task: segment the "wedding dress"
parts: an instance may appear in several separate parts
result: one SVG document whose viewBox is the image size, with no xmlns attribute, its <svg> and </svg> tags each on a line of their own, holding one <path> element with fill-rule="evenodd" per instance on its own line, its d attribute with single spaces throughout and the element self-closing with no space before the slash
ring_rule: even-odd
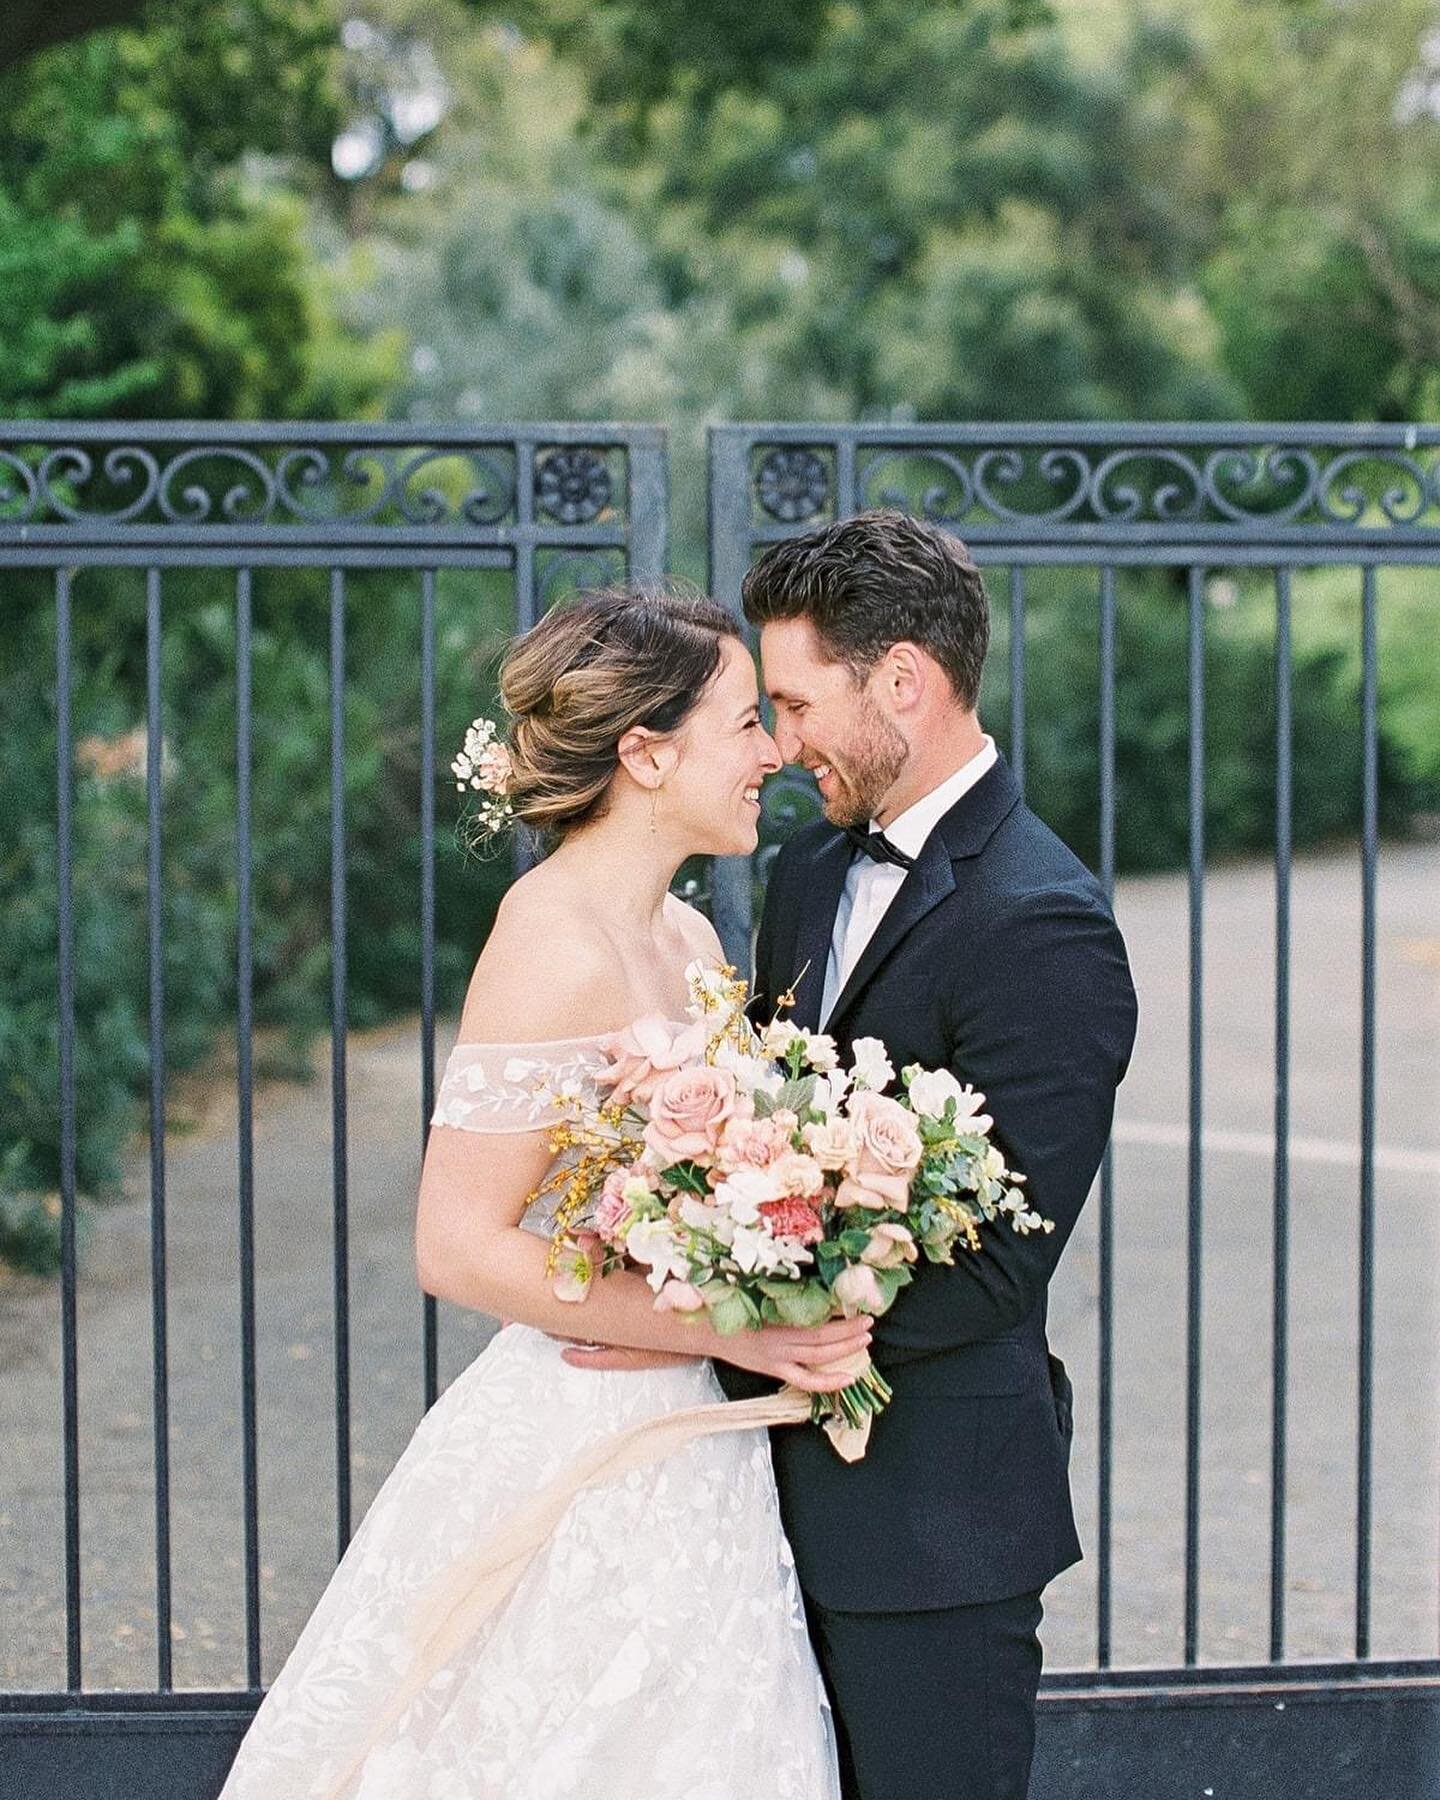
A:
<svg viewBox="0 0 1440 1800">
<path fill-rule="evenodd" d="M 578 1494 L 503 1606 L 424 1685 L 342 1788 L 344 1800 L 839 1800 L 830 1715 L 807 1635 L 793 1560 L 782 1532 L 765 1432 L 750 1429 L 697 1439 L 667 1459 Z M 590 1371 L 567 1366 L 559 1343 L 523 1324 L 508 1324 L 431 1407 L 374 1500 L 247 1733 L 219 1800 L 327 1800 L 371 1735 L 414 1652 L 407 1630 L 416 1599 L 589 1445 L 656 1415 L 724 1399 L 709 1362 L 636 1371 Z M 432 1122 L 436 1127 L 483 1132 L 532 1132 L 553 1122 L 553 1103 L 535 1089 L 586 1088 L 606 1060 L 595 1037 L 540 1044 L 457 1046 L 447 1065 Z M 534 1208 L 526 1226 L 548 1232 L 554 1220 Z"/>
</svg>

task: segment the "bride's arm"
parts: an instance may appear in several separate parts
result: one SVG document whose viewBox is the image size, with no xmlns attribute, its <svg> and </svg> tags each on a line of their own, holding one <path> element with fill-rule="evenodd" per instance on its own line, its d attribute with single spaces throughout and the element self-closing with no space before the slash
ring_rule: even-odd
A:
<svg viewBox="0 0 1440 1800">
<path fill-rule="evenodd" d="M 723 1338 L 706 1323 L 654 1311 L 653 1295 L 641 1275 L 625 1270 L 596 1281 L 581 1304 L 557 1300 L 546 1272 L 548 1243 L 519 1224 L 528 1203 L 552 1161 L 547 1129 L 479 1133 L 436 1123 L 430 1132 L 417 1203 L 415 1250 L 419 1283 L 428 1294 L 549 1332 L 639 1350 L 716 1357 L 813 1391 L 826 1391 L 846 1384 L 833 1367 L 869 1342 L 869 1319 L 839 1320 L 811 1329 L 773 1327 Z M 462 1044 L 516 1037 L 565 1039 L 626 1015 L 624 996 L 614 993 L 614 962 L 602 949 L 578 943 L 568 921 L 537 916 L 534 906 L 516 905 L 516 891 L 510 890 L 472 978 L 459 1033 Z M 558 965 L 536 960 L 536 945 L 563 941 L 563 985 L 546 979 Z"/>
<path fill-rule="evenodd" d="M 832 1367 L 869 1344 L 869 1320 L 834 1321 L 813 1329 L 769 1328 L 722 1338 L 704 1320 L 688 1323 L 677 1314 L 655 1312 L 652 1293 L 641 1275 L 625 1270 L 596 1281 L 581 1304 L 557 1300 L 546 1272 L 547 1242 L 519 1226 L 526 1202 L 552 1160 L 546 1132 L 482 1135 L 437 1125 L 431 1132 L 421 1178 L 416 1227 L 417 1272 L 422 1289 L 437 1297 L 562 1336 L 582 1336 L 608 1345 L 721 1358 L 815 1392 L 843 1386 L 847 1378 Z"/>
</svg>

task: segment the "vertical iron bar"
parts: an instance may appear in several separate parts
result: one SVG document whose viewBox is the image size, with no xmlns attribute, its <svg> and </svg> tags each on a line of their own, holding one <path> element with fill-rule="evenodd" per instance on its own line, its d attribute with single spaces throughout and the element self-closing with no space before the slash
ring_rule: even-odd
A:
<svg viewBox="0 0 1440 1800">
<path fill-rule="evenodd" d="M 252 703 L 252 577 L 248 568 L 237 571 L 236 610 L 237 1111 L 241 1358 L 243 1532 L 247 1685 L 253 1690 L 261 1686 L 261 1612 L 260 1608 L 256 1312 L 253 1144 L 253 988 Z"/>
<path fill-rule="evenodd" d="M 348 1192 L 346 1076 L 347 1014 L 344 661 L 345 657 L 345 579 L 343 569 L 333 568 L 330 581 L 331 837 L 333 1263 L 334 1303 L 334 1359 L 336 1447 L 336 1495 L 338 1554 L 343 1557 L 351 1535 L 350 1354 L 349 1331 Z"/>
<path fill-rule="evenodd" d="M 708 430 L 707 505 L 709 591 L 737 613 L 740 608 L 741 586 L 752 548 L 752 500 L 751 439 L 744 427 L 712 426 Z M 751 975 L 754 865 L 750 856 L 716 858 L 712 864 L 712 920 L 729 962 L 747 978 Z M 754 653 L 757 633 L 746 623 L 746 640 Z"/>
<path fill-rule="evenodd" d="M 517 526 L 514 556 L 516 631 L 522 633 L 530 628 L 537 620 L 534 529 L 535 443 L 522 437 L 516 442 L 516 514 Z M 517 877 L 534 864 L 534 850 L 524 831 L 518 830 L 514 833 L 512 867 Z"/>
<path fill-rule="evenodd" d="M 851 431 L 841 426 L 837 432 L 835 445 L 836 469 L 836 520 L 842 520 L 853 516 L 856 510 L 856 440 Z"/>
<path fill-rule="evenodd" d="M 75 1078 L 75 922 L 73 904 L 73 814 L 74 786 L 72 704 L 72 570 L 60 568 L 56 575 L 57 855 L 58 1017 L 61 1217 L 61 1313 L 67 1689 L 77 1693 L 82 1686 L 76 1247 L 76 1192 L 77 1130 Z"/>
<path fill-rule="evenodd" d="M 1362 840 L 1362 986 L 1360 1098 L 1360 1194 L 1355 1649 L 1357 1660 L 1370 1657 L 1373 1436 L 1373 1358 L 1374 1322 L 1376 1077 L 1376 885 L 1378 850 L 1378 682 L 1376 622 L 1377 577 L 1373 567 L 1365 567 L 1362 578 L 1362 730 L 1363 752 Z"/>
<path fill-rule="evenodd" d="M 1271 1531 L 1270 1608 L 1270 1660 L 1279 1661 L 1283 1657 L 1285 1593 L 1289 1241 L 1290 936 L 1292 831 L 1291 569 L 1276 570 L 1275 702 L 1276 706 L 1276 836 L 1275 1037 L 1273 1239 Z"/>
<path fill-rule="evenodd" d="M 1107 1142 L 1100 1170 L 1098 1400 L 1097 1655 L 1098 1667 L 1108 1668 L 1111 1658 L 1111 1596 L 1113 1371 L 1113 1145 Z M 1107 900 L 1114 901 L 1115 858 L 1115 571 L 1104 567 L 1100 582 L 1100 679 L 1099 716 L 1100 876 Z"/>
<path fill-rule="evenodd" d="M 1010 743 L 1010 763 L 1023 796 L 1025 784 L 1025 571 L 1024 565 L 1012 565 L 1010 572 L 1009 621 Z"/>
<path fill-rule="evenodd" d="M 162 603 L 160 570 L 147 570 L 146 593 L 147 750 L 146 757 L 147 817 L 147 908 L 149 1000 L 149 1132 L 152 1319 L 152 1407 L 155 1487 L 154 1514 L 158 1688 L 163 1692 L 172 1688 L 171 1571 L 169 1483 L 168 1327 L 167 1309 L 164 996 L 162 815 L 163 733 L 162 650 Z"/>
<path fill-rule="evenodd" d="M 427 1147 L 435 1096 L 435 687 L 436 575 L 434 569 L 422 571 L 420 770 L 421 858 L 421 1142 L 422 1160 Z M 438 1396 L 438 1309 L 434 1295 L 424 1294 L 422 1302 L 424 1407 L 428 1411 Z"/>
<path fill-rule="evenodd" d="M 1185 1548 L 1183 1653 L 1186 1666 L 1196 1664 L 1198 1651 L 1200 1483 L 1203 1146 L 1203 928 L 1205 800 L 1204 716 L 1205 696 L 1204 641 L 1205 570 L 1191 566 L 1188 582 L 1188 741 L 1189 873 L 1188 1059 L 1189 1063 L 1188 1129 Z"/>
</svg>

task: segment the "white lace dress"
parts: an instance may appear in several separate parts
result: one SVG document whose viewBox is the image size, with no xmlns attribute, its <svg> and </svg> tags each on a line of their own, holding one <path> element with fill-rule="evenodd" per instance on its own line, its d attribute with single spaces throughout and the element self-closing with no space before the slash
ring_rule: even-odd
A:
<svg viewBox="0 0 1440 1800">
<path fill-rule="evenodd" d="M 502 1609 L 430 1681 L 368 1755 L 345 1800 L 839 1800 L 830 1718 L 806 1629 L 791 1554 L 782 1532 L 764 1431 L 746 1430 L 699 1439 L 667 1460 L 579 1494 Z M 448 1388 L 422 1421 L 367 1513 L 244 1739 L 220 1800 L 311 1800 L 328 1792 L 362 1744 L 412 1655 L 404 1624 L 417 1594 L 593 1442 L 656 1414 L 724 1399 L 708 1362 L 611 1373 L 569 1368 L 556 1342 L 525 1325 L 509 1324 Z M 458 1045 L 445 1070 L 432 1123 L 438 1127 L 485 1132 L 536 1131 L 550 1121 L 534 1086 L 587 1082 L 604 1059 L 592 1038 L 513 1046 Z"/>
</svg>

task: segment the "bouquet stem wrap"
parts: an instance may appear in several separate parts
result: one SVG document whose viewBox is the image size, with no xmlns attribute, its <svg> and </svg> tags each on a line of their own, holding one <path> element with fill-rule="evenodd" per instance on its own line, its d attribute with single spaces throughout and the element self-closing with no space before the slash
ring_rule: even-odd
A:
<svg viewBox="0 0 1440 1800">
<path fill-rule="evenodd" d="M 748 1400 L 693 1406 L 643 1421 L 587 1449 L 481 1543 L 452 1562 L 417 1595 L 406 1629 L 413 1648 L 410 1665 L 340 1777 L 324 1787 L 320 1800 L 344 1800 L 370 1752 L 434 1675 L 465 1646 L 503 1604 L 578 1494 L 593 1485 L 621 1479 L 630 1472 L 670 1456 L 700 1438 L 717 1433 L 807 1422 L 812 1418 L 812 1395 L 788 1386 L 776 1393 Z"/>
</svg>

